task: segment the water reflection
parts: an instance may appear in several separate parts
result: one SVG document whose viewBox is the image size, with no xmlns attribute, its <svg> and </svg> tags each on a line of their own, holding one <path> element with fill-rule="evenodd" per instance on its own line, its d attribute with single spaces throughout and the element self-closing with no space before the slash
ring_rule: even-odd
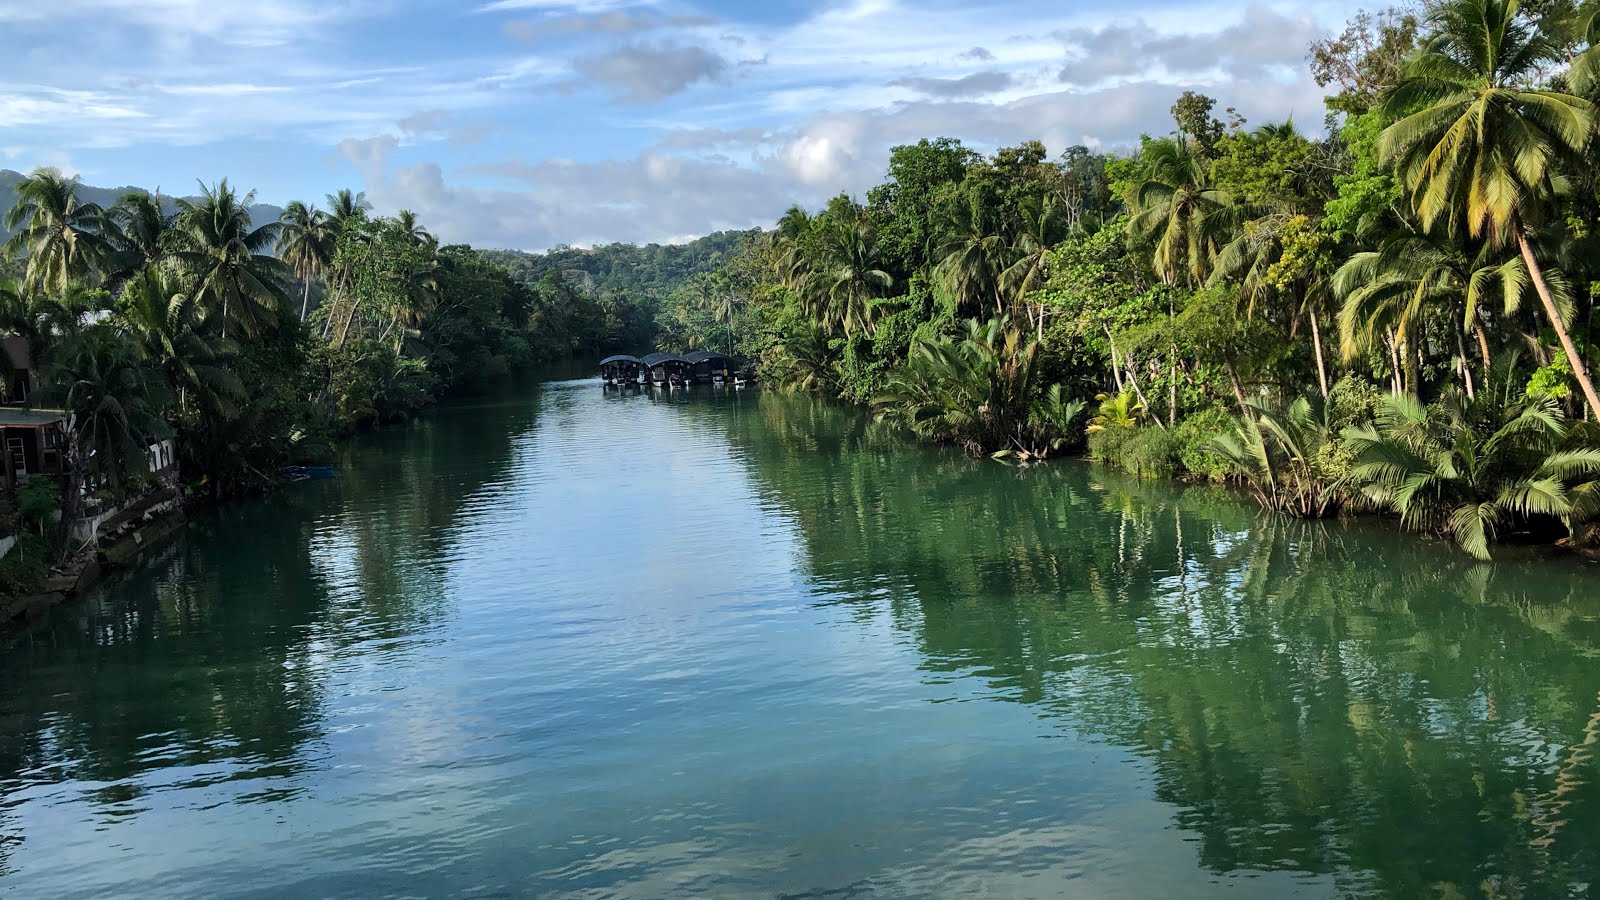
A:
<svg viewBox="0 0 1600 900">
<path fill-rule="evenodd" d="M 1600 592 L 1593 567 L 1563 559 L 1503 559 L 1493 568 L 1380 528 L 1267 520 L 1225 491 L 1143 483 L 1070 462 L 1022 472 L 915 445 L 865 418 L 801 398 L 765 393 L 603 393 L 593 384 L 554 384 L 532 393 L 452 408 L 412 427 L 379 435 L 345 460 L 342 475 L 201 521 L 154 565 L 8 645 L 0 669 L 0 888 L 56 896 L 146 892 L 340 894 L 1000 893 L 1017 895 L 1330 894 L 1538 896 L 1580 894 L 1599 876 Z"/>
<path fill-rule="evenodd" d="M 219 795 L 206 791 L 234 781 L 248 786 L 222 792 L 230 803 L 278 803 L 297 796 L 294 776 L 327 762 L 316 747 L 324 732 L 325 683 L 343 658 L 362 655 L 390 640 L 424 641 L 432 621 L 446 614 L 436 583 L 453 550 L 457 524 L 473 494 L 503 475 L 534 420 L 538 402 L 521 393 L 513 402 L 458 406 L 421 423 L 375 436 L 341 459 L 339 480 L 304 484 L 268 499 L 200 516 L 178 541 L 137 572 L 100 587 L 89 599 L 60 610 L 39 627 L 7 638 L 0 665 L 0 876 L 7 872 L 7 851 L 24 840 L 24 829 L 5 815 L 67 785 L 82 793 L 95 821 L 107 823 L 148 811 L 147 795 L 171 790 L 207 803 Z"/>
<path fill-rule="evenodd" d="M 1174 805 L 1177 822 L 1199 836 L 1200 862 L 1215 872 L 1280 870 L 1335 875 L 1342 889 L 1411 896 L 1442 891 L 1510 896 L 1580 891 L 1600 873 L 1600 793 L 1595 753 L 1600 721 L 1600 584 L 1592 567 L 1566 559 L 1509 560 L 1492 567 L 1377 527 L 1266 519 L 1225 491 L 1144 483 L 1076 463 L 1022 472 L 906 446 L 873 424 L 808 401 L 766 395 L 759 418 L 729 419 L 729 436 L 749 458 L 772 499 L 798 520 L 821 602 L 857 604 L 866 619 L 886 604 L 895 626 L 915 636 L 930 680 L 983 679 L 995 696 L 1030 704 L 1064 728 L 1130 748 L 1155 766 L 1157 798 Z"/>
</svg>

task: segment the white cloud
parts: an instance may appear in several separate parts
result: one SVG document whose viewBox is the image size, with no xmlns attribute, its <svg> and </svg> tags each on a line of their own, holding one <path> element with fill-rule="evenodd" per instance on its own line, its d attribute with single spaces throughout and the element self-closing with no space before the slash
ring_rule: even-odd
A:
<svg viewBox="0 0 1600 900">
<path fill-rule="evenodd" d="M 907 0 L 840 0 L 799 21 L 775 26 L 735 12 L 715 24 L 686 5 L 620 0 L 503 0 L 463 6 L 450 0 L 260 0 L 251 4 L 196 0 L 57 0 L 26 5 L 0 0 L 0 30 L 20 36 L 17 52 L 0 56 L 0 146 L 15 148 L 18 167 L 65 153 L 112 184 L 147 177 L 172 184 L 194 174 L 161 168 L 168 148 L 186 147 L 185 165 L 209 152 L 240 183 L 257 183 L 263 172 L 318 180 L 268 199 L 324 193 L 327 177 L 315 163 L 332 157 L 360 173 L 379 208 L 414 207 L 447 239 L 526 247 L 620 239 L 657 240 L 770 222 L 794 201 L 815 205 L 839 189 L 860 193 L 883 176 L 890 146 L 924 137 L 954 136 L 981 150 L 1038 137 L 1056 152 L 1073 143 L 1114 147 L 1171 127 L 1166 112 L 1182 89 L 1201 89 L 1259 122 L 1294 114 L 1303 124 L 1320 120 L 1320 93 L 1303 70 L 1305 43 L 1349 13 L 1353 0 L 1236 3 L 1127 0 L 1120 4 L 925 4 Z M 259 161 L 262 141 L 301 150 L 303 157 Z M 403 29 L 416 40 L 387 40 L 384 31 Z M 628 105 L 596 103 L 597 90 Z"/>
<path fill-rule="evenodd" d="M 162 40 L 187 39 L 199 36 L 238 46 L 276 46 L 301 38 L 333 23 L 380 11 L 385 7 L 374 0 L 255 0 L 249 3 L 205 0 L 53 0 L 47 3 L 9 2 L 0 5 L 0 23 L 64 23 L 87 29 L 139 27 L 153 32 Z"/>
</svg>

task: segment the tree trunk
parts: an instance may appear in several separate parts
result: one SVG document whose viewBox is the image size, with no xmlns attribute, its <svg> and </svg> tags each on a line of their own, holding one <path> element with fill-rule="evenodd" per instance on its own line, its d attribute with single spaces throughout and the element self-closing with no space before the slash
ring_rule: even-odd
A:
<svg viewBox="0 0 1600 900">
<path fill-rule="evenodd" d="M 1121 362 L 1114 338 L 1108 326 L 1102 322 L 1102 328 L 1108 339 L 1111 356 L 1113 378 L 1119 394 L 1126 390 L 1121 369 Z"/>
<path fill-rule="evenodd" d="M 1420 397 L 1421 383 L 1420 349 L 1416 347 L 1411 334 L 1412 330 L 1409 326 L 1399 334 L 1399 352 L 1404 363 L 1404 383 L 1409 392 Z"/>
<path fill-rule="evenodd" d="M 1473 326 L 1479 350 L 1483 361 L 1483 377 L 1487 385 L 1492 369 L 1491 355 L 1485 331 L 1481 324 L 1475 322 Z"/>
<path fill-rule="evenodd" d="M 1548 318 L 1560 341 L 1574 375 L 1583 392 L 1590 411 L 1600 416 L 1600 401 L 1582 358 L 1566 328 L 1556 307 L 1527 237 L 1526 231 L 1519 218 L 1513 225 L 1522 256 Z"/>
<path fill-rule="evenodd" d="M 1225 368 L 1230 380 L 1231 387 L 1242 414 L 1249 415 L 1249 409 L 1241 384 L 1230 356 L 1224 355 Z"/>
<path fill-rule="evenodd" d="M 338 339 L 334 346 L 339 349 L 344 345 L 353 320 L 358 310 L 358 305 L 353 302 L 350 305 L 350 309 Z"/>
<path fill-rule="evenodd" d="M 310 280 L 309 277 L 304 281 L 302 307 L 300 317 L 301 323 L 305 322 L 308 316 L 309 298 Z"/>
<path fill-rule="evenodd" d="M 1176 425 L 1177 413 L 1177 387 L 1178 383 L 1177 372 L 1177 356 L 1175 350 L 1169 361 L 1170 372 L 1169 395 L 1169 409 L 1168 420 Z"/>
<path fill-rule="evenodd" d="M 1308 312 L 1316 359 L 1321 395 L 1323 399 L 1327 399 L 1330 390 L 1319 326 L 1318 317 L 1315 310 L 1311 308 Z"/>
<path fill-rule="evenodd" d="M 1458 349 L 1458 364 L 1459 372 L 1463 379 L 1465 389 L 1469 399 L 1475 399 L 1475 387 L 1466 353 L 1467 353 L 1462 333 L 1457 329 L 1456 338 Z"/>
<path fill-rule="evenodd" d="M 1404 385 L 1402 377 L 1402 366 L 1399 351 L 1399 343 L 1393 328 L 1388 328 L 1386 338 L 1388 346 L 1391 365 L 1391 385 L 1393 394 L 1404 394 Z"/>
<path fill-rule="evenodd" d="M 1138 383 L 1135 372 L 1135 366 L 1130 355 L 1128 365 L 1128 379 L 1138 398 L 1157 426 L 1166 431 L 1166 427 L 1158 413 L 1150 406 L 1147 398 Z"/>
</svg>

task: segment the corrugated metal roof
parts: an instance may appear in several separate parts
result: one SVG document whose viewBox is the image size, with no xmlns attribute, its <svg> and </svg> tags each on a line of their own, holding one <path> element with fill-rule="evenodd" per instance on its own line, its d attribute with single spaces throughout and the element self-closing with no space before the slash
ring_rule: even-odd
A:
<svg viewBox="0 0 1600 900">
<path fill-rule="evenodd" d="M 68 412 L 59 410 L 38 410 L 0 407 L 0 427 L 10 426 L 17 427 L 36 427 L 56 423 L 64 423 L 68 418 Z"/>
<path fill-rule="evenodd" d="M 639 358 L 628 355 L 615 355 L 606 358 L 600 361 L 599 365 L 604 366 L 610 364 L 621 362 L 631 362 L 636 363 L 640 362 Z"/>
</svg>

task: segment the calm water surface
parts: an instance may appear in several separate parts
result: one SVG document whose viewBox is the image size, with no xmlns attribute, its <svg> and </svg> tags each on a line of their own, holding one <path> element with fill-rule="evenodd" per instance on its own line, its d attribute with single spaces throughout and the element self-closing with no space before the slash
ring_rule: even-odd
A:
<svg viewBox="0 0 1600 900">
<path fill-rule="evenodd" d="M 0 894 L 23 897 L 676 895 L 1325 896 L 1586 896 L 1600 872 L 1600 569 L 1510 553 L 1492 568 L 1381 529 L 1270 522 L 1225 493 L 1130 481 L 1076 462 L 1023 472 L 915 445 L 856 417 L 806 400 L 759 393 L 665 401 L 573 381 L 457 407 L 353 447 L 337 482 L 312 482 L 199 522 L 152 564 L 5 646 L 0 662 Z"/>
</svg>

